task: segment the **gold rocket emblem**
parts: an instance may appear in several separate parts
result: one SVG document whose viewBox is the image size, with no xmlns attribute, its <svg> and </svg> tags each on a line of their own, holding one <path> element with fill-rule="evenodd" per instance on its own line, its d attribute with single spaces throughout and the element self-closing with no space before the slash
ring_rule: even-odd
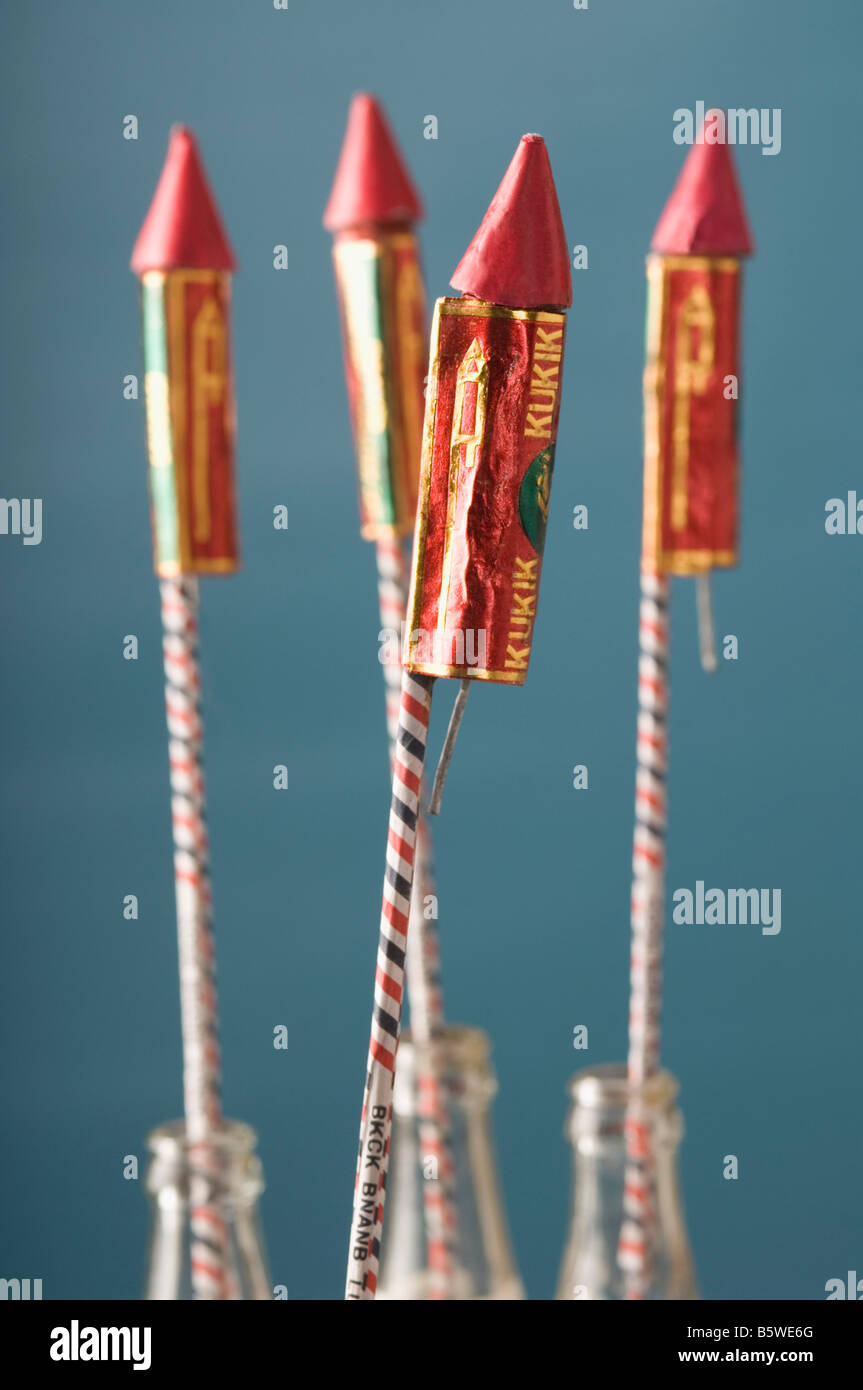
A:
<svg viewBox="0 0 863 1390">
<path fill-rule="evenodd" d="M 671 526 L 673 530 L 685 530 L 688 520 L 688 466 L 690 446 L 690 398 L 692 394 L 704 395 L 715 360 L 715 311 L 707 290 L 703 285 L 696 285 L 681 306 L 677 319 L 674 373 L 674 400 L 672 433 Z M 693 354 L 693 330 L 697 330 L 697 348 Z"/>
<path fill-rule="evenodd" d="M 452 543 L 458 505 L 460 474 L 469 473 L 476 467 L 479 451 L 485 431 L 489 373 L 489 364 L 478 339 L 474 338 L 463 358 L 457 375 L 450 449 L 447 510 L 445 528 L 438 621 L 439 628 L 445 629 L 452 568 Z"/>
</svg>

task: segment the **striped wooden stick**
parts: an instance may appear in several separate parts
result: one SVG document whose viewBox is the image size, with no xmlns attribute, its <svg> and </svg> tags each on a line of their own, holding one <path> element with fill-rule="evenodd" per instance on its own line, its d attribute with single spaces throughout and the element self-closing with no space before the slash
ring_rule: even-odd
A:
<svg viewBox="0 0 863 1390">
<path fill-rule="evenodd" d="M 394 633 L 401 635 L 405 617 L 409 579 L 406 559 L 400 540 L 396 537 L 384 537 L 376 542 L 379 608 L 381 629 L 389 636 Z M 382 662 L 386 696 L 386 721 L 391 763 L 393 758 L 398 729 L 401 698 L 401 661 L 397 660 Z"/>
<path fill-rule="evenodd" d="M 190 1179 L 191 1273 L 194 1298 L 215 1301 L 230 1296 L 227 1231 L 221 1204 L 222 1180 L 221 1156 L 213 1138 L 222 1133 L 221 1072 L 206 819 L 198 639 L 199 590 L 197 577 L 160 580 L 171 790 L 184 1069 L 184 1098 Z"/>
<path fill-rule="evenodd" d="M 449 1109 L 436 1044 L 443 1036 L 443 1015 L 438 938 L 433 923 L 424 917 L 424 898 L 434 891 L 431 857 L 431 838 L 426 820 L 418 825 L 417 857 L 407 957 L 407 976 L 412 1038 L 416 1051 L 417 1106 L 428 1273 L 427 1292 L 428 1300 L 446 1300 L 455 1296 L 454 1281 L 458 1239 Z"/>
<path fill-rule="evenodd" d="M 628 1081 L 633 1086 L 642 1086 L 657 1069 L 659 1061 L 663 929 L 666 855 L 669 677 L 669 611 L 670 583 L 667 576 L 642 571 L 639 634 L 637 761 L 632 893 Z M 644 1108 L 633 1104 L 626 1115 L 627 1160 L 624 1183 L 624 1214 L 618 1251 L 626 1299 L 643 1299 L 650 1281 L 650 1248 L 652 1220 L 653 1156 Z"/>
<path fill-rule="evenodd" d="M 435 892 L 432 858 L 432 842 L 429 824 L 425 818 L 419 818 L 414 890 L 411 906 L 411 926 L 408 951 L 407 978 L 412 1038 L 421 1045 L 440 1037 L 444 1024 L 443 998 L 440 967 L 439 937 L 433 921 L 424 917 L 424 899 Z"/>
<path fill-rule="evenodd" d="M 449 1136 L 449 1116 L 443 1086 L 434 1065 L 434 1053 L 429 1044 L 440 1037 L 444 1021 L 439 942 L 434 920 L 424 917 L 424 900 L 433 891 L 431 834 L 427 820 L 420 815 L 406 959 L 406 979 L 412 1036 L 417 1046 L 417 1077 L 420 1150 L 423 1162 L 423 1196 L 429 1279 L 429 1299 L 448 1299 L 452 1288 L 456 1215 L 453 1197 L 453 1169 Z M 401 542 L 395 537 L 380 539 L 376 546 L 381 627 L 387 632 L 401 631 L 405 616 L 409 585 L 409 570 Z M 384 663 L 388 733 L 392 763 L 395 751 L 401 688 L 401 662 Z M 434 1174 L 429 1176 L 424 1168 L 427 1158 L 434 1162 Z"/>
<path fill-rule="evenodd" d="M 405 959 L 413 883 L 419 806 L 434 678 L 403 672 L 395 753 L 372 1020 L 360 1133 L 345 1296 L 346 1300 L 372 1300 L 376 1292 L 391 1129 L 394 1070 L 401 1021 L 405 974 Z"/>
</svg>

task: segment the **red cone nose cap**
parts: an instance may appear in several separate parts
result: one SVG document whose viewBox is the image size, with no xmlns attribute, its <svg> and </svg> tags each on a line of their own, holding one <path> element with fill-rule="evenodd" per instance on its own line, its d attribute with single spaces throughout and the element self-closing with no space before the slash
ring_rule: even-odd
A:
<svg viewBox="0 0 863 1390">
<path fill-rule="evenodd" d="M 236 263 L 205 173 L 193 132 L 179 125 L 172 130 L 166 159 L 152 202 L 137 239 L 131 261 L 131 269 L 139 274 L 151 269 L 206 269 L 234 271 Z"/>
<path fill-rule="evenodd" d="M 361 93 L 354 96 L 349 113 L 347 127 L 330 196 L 324 213 L 323 224 L 328 231 L 335 232 L 368 223 L 387 224 L 419 221 L 423 214 L 422 203 L 408 172 L 381 106 L 372 95 Z"/>
<path fill-rule="evenodd" d="M 452 277 L 450 284 L 463 293 L 511 308 L 566 308 L 573 302 L 569 255 L 552 173 L 544 140 L 537 134 L 524 135 L 480 226 Z"/>
<path fill-rule="evenodd" d="M 669 255 L 717 255 L 740 256 L 752 254 L 754 249 L 730 147 L 725 143 L 703 143 L 691 147 L 670 197 L 657 224 L 651 244 L 651 251 Z"/>
</svg>

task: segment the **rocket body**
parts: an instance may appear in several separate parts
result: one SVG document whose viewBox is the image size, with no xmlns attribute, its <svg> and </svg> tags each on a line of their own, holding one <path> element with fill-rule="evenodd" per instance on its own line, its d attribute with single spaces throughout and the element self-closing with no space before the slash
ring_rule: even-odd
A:
<svg viewBox="0 0 863 1390">
<path fill-rule="evenodd" d="M 509 308 L 470 298 L 444 298 L 437 303 L 433 322 L 412 581 L 404 656 L 405 667 L 419 673 L 522 685 L 527 675 L 538 592 L 556 441 L 565 332 L 565 314 L 546 310 Z"/>
<path fill-rule="evenodd" d="M 144 271 L 141 285 L 149 462 L 148 471 L 156 572 L 162 577 L 232 571 L 238 567 L 234 473 L 235 416 L 230 351 L 230 274 L 206 268 Z"/>
<path fill-rule="evenodd" d="M 333 256 L 343 333 L 345 366 L 357 464 L 362 536 L 374 540 L 410 534 L 414 525 L 422 432 L 425 355 L 425 301 L 417 241 L 410 228 L 378 228 L 336 235 Z"/>
<path fill-rule="evenodd" d="M 670 256 L 653 254 L 647 260 L 648 305 L 644 402 L 645 456 L 642 566 L 648 571 L 679 575 L 698 575 L 715 567 L 735 565 L 738 558 L 739 479 L 737 430 L 740 372 L 739 347 L 740 259 L 733 257 Z"/>
</svg>

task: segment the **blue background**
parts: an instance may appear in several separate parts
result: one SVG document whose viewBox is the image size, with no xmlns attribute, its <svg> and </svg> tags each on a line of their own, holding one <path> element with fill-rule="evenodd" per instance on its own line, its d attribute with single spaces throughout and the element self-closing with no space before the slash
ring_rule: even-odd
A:
<svg viewBox="0 0 863 1390">
<path fill-rule="evenodd" d="M 330 257 L 320 222 L 354 89 L 381 95 L 428 208 L 422 235 L 429 296 L 442 294 L 524 130 L 547 136 L 569 242 L 589 246 L 589 270 L 577 272 L 542 599 L 527 687 L 476 689 L 468 709 L 436 842 L 448 1016 L 490 1030 L 501 1084 L 495 1119 L 517 1257 L 532 1298 L 551 1297 L 564 1234 L 570 1172 L 562 1134 L 566 1080 L 578 1064 L 622 1059 L 625 1047 L 634 746 L 644 249 L 683 159 L 672 139 L 672 111 L 697 103 L 782 108 L 782 153 L 736 152 L 758 251 L 745 283 L 742 566 L 715 581 L 718 631 L 739 636 L 741 658 L 709 678 L 698 667 L 692 586 L 674 584 L 670 886 L 781 887 L 783 931 L 668 926 L 664 1059 L 680 1079 L 688 1130 L 682 1166 L 691 1234 L 706 1298 L 824 1298 L 825 1280 L 863 1266 L 859 1224 L 861 540 L 824 534 L 824 502 L 860 485 L 859 4 L 594 0 L 580 13 L 566 0 L 443 0 L 423 5 L 295 0 L 281 13 L 268 0 L 51 3 L 8 11 L 3 55 L 3 495 L 44 499 L 43 544 L 0 536 L 2 607 L 2 1267 L 0 1275 L 43 1278 L 45 1297 L 138 1297 L 148 1221 L 142 1184 L 122 1180 L 123 1155 L 142 1154 L 145 1132 L 181 1110 L 170 830 L 158 607 L 145 494 L 143 403 L 123 400 L 123 376 L 141 371 L 137 295 L 127 261 L 177 119 L 194 125 L 242 268 L 234 287 L 243 573 L 204 584 L 203 644 L 214 887 L 221 981 L 226 1111 L 256 1125 L 269 1186 L 263 1209 L 274 1277 L 296 1298 L 340 1298 L 366 1048 L 388 797 L 373 550 L 360 540 Z M 432 743 L 439 741 L 450 700 L 440 687 Z M 572 1052 L 575 1024 L 589 1025 L 589 1053 Z M 571 789 L 573 764 L 589 765 L 589 791 Z M 589 505 L 589 531 L 572 531 L 574 504 Z M 272 789 L 274 764 L 289 765 L 290 791 Z M 140 895 L 140 920 L 122 919 L 126 893 Z M 272 1028 L 289 1026 L 289 1052 L 273 1051 Z M 739 1155 L 740 1180 L 722 1180 L 726 1153 Z M 289 532 L 272 529 L 277 503 L 290 507 Z M 126 113 L 141 121 L 137 143 L 121 136 Z M 289 270 L 272 269 L 275 244 L 289 246 Z M 138 662 L 121 657 L 128 633 L 140 639 Z M 428 113 L 439 117 L 439 140 L 422 138 Z"/>
</svg>

